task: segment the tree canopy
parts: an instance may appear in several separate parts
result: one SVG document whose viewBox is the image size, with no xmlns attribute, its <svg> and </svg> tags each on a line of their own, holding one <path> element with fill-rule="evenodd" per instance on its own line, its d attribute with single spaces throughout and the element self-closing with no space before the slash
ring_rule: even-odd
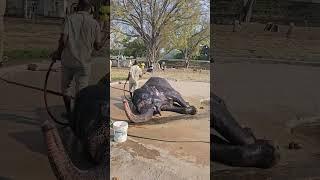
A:
<svg viewBox="0 0 320 180">
<path fill-rule="evenodd" d="M 199 19 L 201 12 L 201 0 L 189 1 L 191 0 L 115 0 L 111 2 L 111 22 L 112 32 L 117 32 L 129 37 L 140 37 L 146 48 L 146 57 L 149 63 L 153 63 L 157 62 L 160 55 L 160 50 L 163 48 L 173 48 L 175 43 L 177 48 L 179 44 L 187 44 L 187 40 L 190 45 L 200 44 L 196 42 L 202 37 L 202 32 L 208 31 L 206 29 L 196 25 L 197 19 Z M 183 37 L 179 38 L 172 35 L 172 33 L 179 34 L 179 31 Z M 195 35 L 191 40 L 184 37 L 184 36 Z M 175 40 L 183 41 L 186 43 L 173 42 L 173 38 L 177 38 Z M 195 31 L 200 29 L 200 31 Z"/>
</svg>

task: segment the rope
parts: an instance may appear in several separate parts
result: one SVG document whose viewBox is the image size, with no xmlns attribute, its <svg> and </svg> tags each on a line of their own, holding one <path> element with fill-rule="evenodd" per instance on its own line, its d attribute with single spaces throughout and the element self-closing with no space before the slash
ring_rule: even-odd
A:
<svg viewBox="0 0 320 180">
<path fill-rule="evenodd" d="M 166 140 L 154 138 L 151 138 L 139 136 L 128 134 L 127 136 L 133 137 L 136 138 L 151 140 L 164 142 L 177 143 L 205 143 L 209 144 L 211 143 L 207 141 L 203 141 L 189 140 L 182 141 L 174 140 Z"/>
<path fill-rule="evenodd" d="M 44 86 L 44 99 L 45 105 L 47 112 L 53 121 L 57 123 L 58 124 L 65 126 L 69 126 L 69 123 L 66 123 L 58 121 L 54 116 L 49 109 L 47 99 L 47 86 L 50 73 L 52 69 L 53 64 L 54 66 L 55 61 L 52 61 L 46 74 L 46 76 Z M 63 96 L 62 93 L 61 96 Z"/>
<path fill-rule="evenodd" d="M 110 88 L 111 88 L 124 91 L 124 92 L 127 91 L 125 92 L 130 92 L 130 91 L 123 89 L 110 86 Z"/>
<path fill-rule="evenodd" d="M 7 73 L 4 74 L 4 75 L 0 77 L 0 81 L 1 80 L 9 84 L 12 84 L 23 87 L 36 90 L 41 91 L 42 91 L 43 93 L 44 89 L 33 86 L 28 85 L 21 83 L 20 83 L 13 81 L 8 80 L 4 78 L 3 78 Z M 63 96 L 63 94 L 62 93 L 50 90 L 47 90 L 47 94 L 48 93 L 59 96 Z M 73 99 L 74 99 L 74 97 L 70 97 Z"/>
<path fill-rule="evenodd" d="M 126 92 L 130 92 L 130 91 L 125 89 L 127 83 L 127 79 L 126 82 L 125 81 L 123 89 L 114 87 L 112 86 L 109 87 L 111 88 L 119 90 L 122 90 L 123 92 L 124 97 L 129 101 L 130 101 L 127 97 L 125 93 Z M 130 95 L 131 95 L 131 94 L 130 93 Z M 132 98 L 132 97 L 131 96 L 131 98 Z"/>
</svg>

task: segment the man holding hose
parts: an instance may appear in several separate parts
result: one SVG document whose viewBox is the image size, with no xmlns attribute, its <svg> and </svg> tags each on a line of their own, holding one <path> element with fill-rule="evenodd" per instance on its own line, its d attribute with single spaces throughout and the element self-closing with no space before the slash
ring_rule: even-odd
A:
<svg viewBox="0 0 320 180">
<path fill-rule="evenodd" d="M 62 115 L 68 119 L 71 117 L 71 82 L 75 79 L 75 89 L 77 93 L 82 89 L 88 86 L 89 76 L 91 72 L 91 55 L 94 49 L 97 50 L 101 49 L 103 44 L 100 34 L 101 32 L 99 24 L 93 17 L 90 13 L 92 6 L 88 0 L 79 0 L 78 7 L 78 12 L 67 17 L 66 17 L 62 31 L 59 41 L 59 46 L 57 50 L 52 54 L 52 60 L 57 60 L 61 59 L 62 70 L 62 74 L 61 85 L 66 112 Z"/>
</svg>

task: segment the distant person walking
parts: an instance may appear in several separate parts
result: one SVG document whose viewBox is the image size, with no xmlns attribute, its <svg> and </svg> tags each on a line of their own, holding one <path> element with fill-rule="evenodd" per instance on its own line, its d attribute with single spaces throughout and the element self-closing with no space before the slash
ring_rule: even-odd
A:
<svg viewBox="0 0 320 180">
<path fill-rule="evenodd" d="M 91 54 L 93 51 L 93 49 L 98 50 L 102 48 L 102 44 L 100 34 L 101 31 L 98 23 L 89 12 L 90 12 L 92 6 L 91 5 L 88 0 L 79 0 L 78 8 L 78 12 L 66 17 L 60 38 L 58 50 L 52 55 L 52 60 L 56 60 L 61 59 L 62 69 L 62 73 L 61 86 L 66 110 L 67 114 L 63 114 L 66 118 L 70 118 L 71 112 L 71 91 L 72 87 L 71 84 L 74 78 L 75 82 L 75 89 L 77 93 L 82 89 L 88 86 L 89 77 L 91 72 Z"/>
<path fill-rule="evenodd" d="M 4 16 L 6 8 L 6 0 L 0 0 L 0 67 L 3 63 L 4 59 L 4 53 L 3 55 L 4 47 Z"/>
<path fill-rule="evenodd" d="M 129 90 L 132 97 L 133 93 L 137 88 L 138 90 L 138 81 L 142 76 L 142 71 L 141 69 L 138 65 L 137 61 L 135 60 L 133 64 L 130 69 L 127 80 L 129 81 Z"/>
</svg>

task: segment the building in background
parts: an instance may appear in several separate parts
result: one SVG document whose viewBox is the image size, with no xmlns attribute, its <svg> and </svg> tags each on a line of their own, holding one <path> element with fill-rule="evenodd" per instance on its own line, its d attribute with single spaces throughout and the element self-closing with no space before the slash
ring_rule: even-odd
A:
<svg viewBox="0 0 320 180">
<path fill-rule="evenodd" d="M 34 15 L 36 16 L 53 17 L 57 17 L 61 18 L 65 17 L 66 14 L 73 11 L 75 7 L 78 0 L 7 0 L 7 4 L 6 13 L 7 16 L 12 16 L 30 18 Z"/>
</svg>

